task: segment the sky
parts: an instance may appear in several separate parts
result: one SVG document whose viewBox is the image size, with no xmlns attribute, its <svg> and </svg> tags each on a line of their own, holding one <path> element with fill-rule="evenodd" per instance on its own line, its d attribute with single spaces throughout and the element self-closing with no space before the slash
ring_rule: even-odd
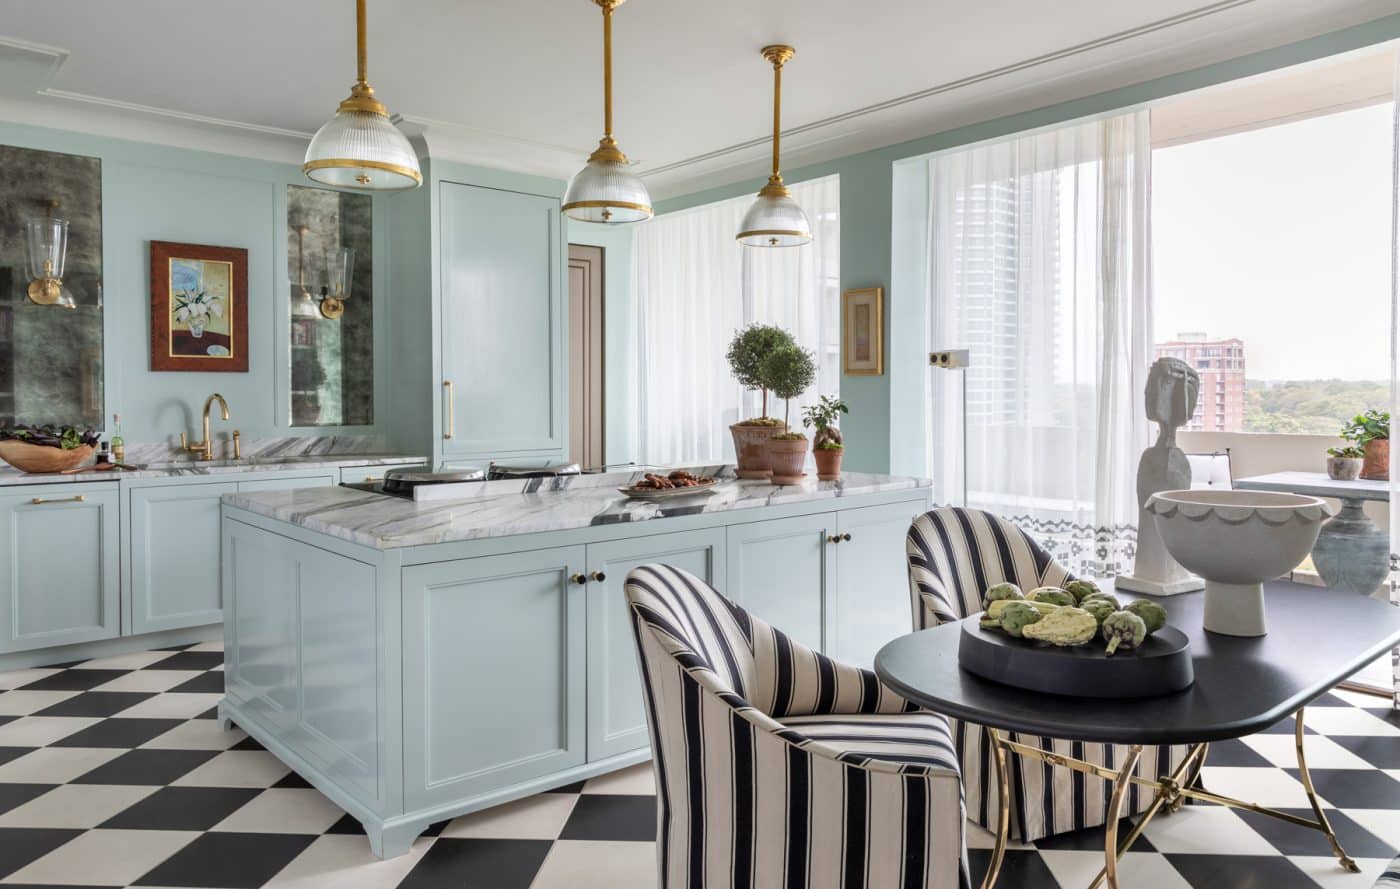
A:
<svg viewBox="0 0 1400 889">
<path fill-rule="evenodd" d="M 1248 380 L 1389 380 L 1390 335 L 1392 107 L 1389 103 L 1161 149 L 1153 154 L 1152 212 L 1155 289 L 1154 325 L 1159 343 L 1181 332 L 1202 330 L 1214 338 L 1239 337 L 1245 341 Z"/>
</svg>

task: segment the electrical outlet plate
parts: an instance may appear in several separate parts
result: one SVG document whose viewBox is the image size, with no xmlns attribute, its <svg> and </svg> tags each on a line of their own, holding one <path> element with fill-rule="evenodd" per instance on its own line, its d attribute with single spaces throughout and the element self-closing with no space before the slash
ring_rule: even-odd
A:
<svg viewBox="0 0 1400 889">
<path fill-rule="evenodd" d="M 929 352 L 929 366 L 946 369 L 960 369 L 968 367 L 970 362 L 970 352 L 966 349 L 955 349 Z"/>
</svg>

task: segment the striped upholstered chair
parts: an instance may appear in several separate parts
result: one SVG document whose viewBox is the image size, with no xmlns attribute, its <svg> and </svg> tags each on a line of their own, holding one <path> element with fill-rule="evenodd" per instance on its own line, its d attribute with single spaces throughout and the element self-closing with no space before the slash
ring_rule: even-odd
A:
<svg viewBox="0 0 1400 889">
<path fill-rule="evenodd" d="M 696 577 L 664 565 L 645 565 L 629 573 L 625 588 L 639 651 L 657 784 L 659 889 L 768 889 L 772 887 L 860 887 L 864 889 L 964 889 L 968 887 L 961 788 L 956 758 L 945 718 L 917 709 L 880 684 L 871 672 L 837 663 L 805 647 L 739 608 Z"/>
<path fill-rule="evenodd" d="M 1060 585 L 1073 578 L 1047 552 L 1012 523 L 983 511 L 941 506 L 914 520 L 907 541 L 913 620 L 916 631 L 963 618 L 982 610 L 981 596 L 989 586 L 1006 580 L 1027 591 L 1041 585 Z M 1010 769 L 1011 830 L 1025 841 L 1103 824 L 1110 791 L 1107 781 L 1012 755 L 1007 758 Z M 965 780 L 965 793 L 971 820 L 995 831 L 999 812 L 991 752 L 983 726 L 950 719 Z M 1009 737 L 1021 743 L 1111 767 L 1125 759 L 1128 748 L 1014 733 Z M 1175 769 L 1184 760 L 1188 747 L 1146 746 L 1135 773 L 1154 779 Z M 1123 806 L 1125 815 L 1144 811 L 1153 801 L 1153 791 L 1133 785 Z M 1048 702 L 1046 706 L 1072 706 L 1072 702 Z"/>
<path fill-rule="evenodd" d="M 1374 885 L 1373 889 L 1400 889 L 1400 857 L 1396 857 L 1390 864 Z"/>
</svg>

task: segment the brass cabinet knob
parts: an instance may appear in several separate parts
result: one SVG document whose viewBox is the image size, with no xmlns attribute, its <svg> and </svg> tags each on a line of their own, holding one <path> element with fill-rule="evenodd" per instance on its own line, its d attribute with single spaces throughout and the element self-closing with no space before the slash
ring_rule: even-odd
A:
<svg viewBox="0 0 1400 889">
<path fill-rule="evenodd" d="M 576 585 L 583 585 L 587 583 L 587 578 L 581 574 L 576 573 L 569 576 L 569 580 Z"/>
<path fill-rule="evenodd" d="M 843 541 L 848 542 L 852 539 L 852 535 L 849 533 L 842 534 L 840 539 Z"/>
<path fill-rule="evenodd" d="M 600 571 L 595 571 L 591 573 L 591 579 L 597 582 L 603 582 L 606 580 L 606 576 L 604 572 Z"/>
<path fill-rule="evenodd" d="M 827 535 L 827 543 L 839 543 L 842 539 L 837 535 Z"/>
</svg>

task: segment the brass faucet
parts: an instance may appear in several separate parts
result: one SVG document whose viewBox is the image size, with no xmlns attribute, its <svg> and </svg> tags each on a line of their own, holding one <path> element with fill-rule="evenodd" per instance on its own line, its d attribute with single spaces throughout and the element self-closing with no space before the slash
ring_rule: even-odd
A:
<svg viewBox="0 0 1400 889">
<path fill-rule="evenodd" d="M 219 402 L 221 409 L 221 419 L 227 421 L 230 417 L 228 406 L 223 396 L 217 392 L 210 395 L 204 406 L 202 424 L 203 441 L 188 443 L 186 433 L 182 431 L 180 435 L 180 443 L 182 450 L 198 454 L 197 460 L 212 460 L 213 456 L 210 426 L 210 410 L 215 400 Z"/>
</svg>

